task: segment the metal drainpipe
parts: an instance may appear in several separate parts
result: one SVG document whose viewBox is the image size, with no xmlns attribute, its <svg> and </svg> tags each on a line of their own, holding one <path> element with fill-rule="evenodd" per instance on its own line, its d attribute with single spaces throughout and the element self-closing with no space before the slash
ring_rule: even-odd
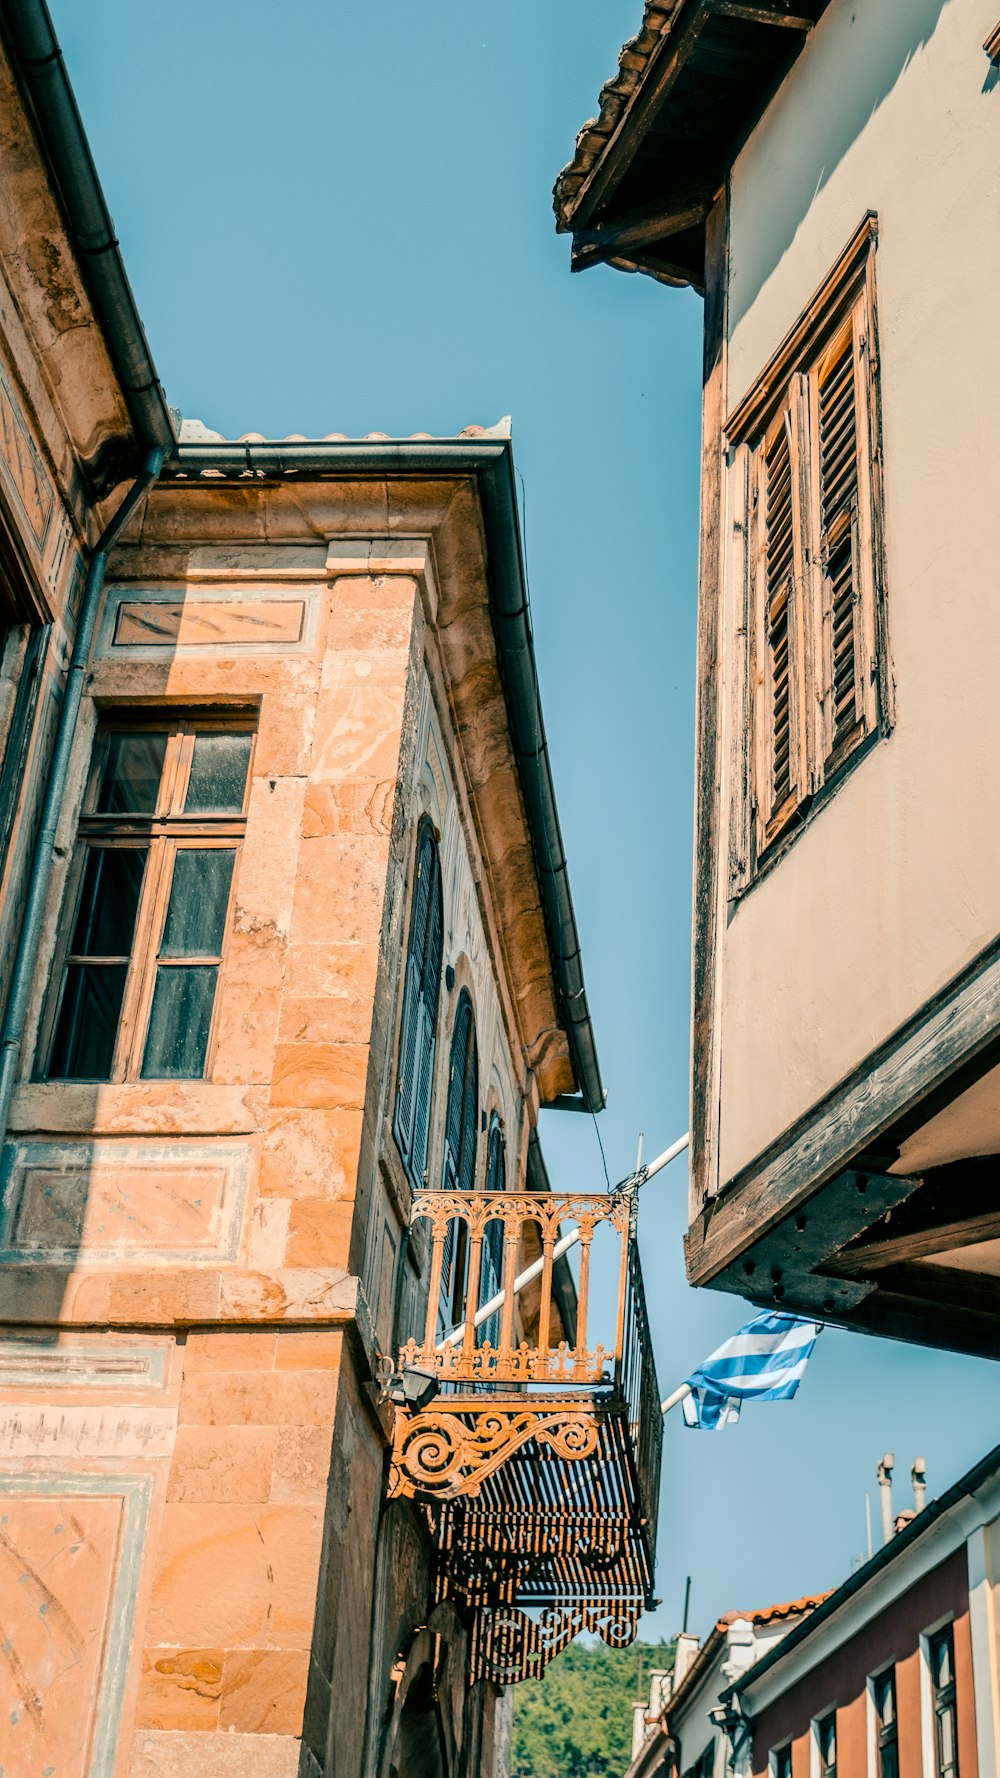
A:
<svg viewBox="0 0 1000 1778">
<path fill-rule="evenodd" d="M 30 868 L 27 897 L 13 967 L 0 1044 L 0 1142 L 5 1138 L 25 1027 L 55 851 L 56 838 L 98 610 L 111 548 L 128 519 L 156 482 L 167 453 L 158 446 L 149 452 L 144 467 L 99 539 L 90 559 L 37 837 Z"/>
</svg>

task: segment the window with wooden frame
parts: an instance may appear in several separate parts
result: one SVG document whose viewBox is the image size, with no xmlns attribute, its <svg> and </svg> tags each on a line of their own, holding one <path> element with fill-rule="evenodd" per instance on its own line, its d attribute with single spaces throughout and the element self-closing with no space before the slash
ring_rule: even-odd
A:
<svg viewBox="0 0 1000 1778">
<path fill-rule="evenodd" d="M 770 1778 L 792 1778 L 792 1748 L 790 1742 L 774 1750 L 770 1753 Z"/>
<path fill-rule="evenodd" d="M 746 609 L 736 635 L 744 655 L 735 678 L 740 690 L 733 721 L 737 742 L 731 878 L 735 893 L 744 888 L 868 740 L 884 730 L 889 719 L 889 686 L 882 564 L 878 375 L 874 289 L 875 218 L 870 215 L 760 379 L 726 423 L 745 491 Z"/>
<path fill-rule="evenodd" d="M 243 839 L 254 732 L 251 722 L 197 717 L 102 724 L 93 751 L 66 900 L 62 946 L 53 975 L 57 988 L 50 1010 L 44 1073 L 49 1079 L 107 1081 L 203 1078 L 207 1069 L 218 978 L 223 959 L 239 851 Z"/>
<path fill-rule="evenodd" d="M 837 1726 L 836 1711 L 831 1711 L 815 1723 L 815 1733 L 818 1761 L 818 1778 L 836 1778 L 837 1768 Z"/>
<path fill-rule="evenodd" d="M 950 1623 L 928 1638 L 927 1646 L 934 1719 L 934 1778 L 958 1778 L 957 1724 L 953 1627 Z"/>
<path fill-rule="evenodd" d="M 898 1726 L 896 1702 L 895 1668 L 889 1668 L 871 1681 L 875 1720 L 876 1770 L 877 1778 L 899 1778 L 898 1737 Z"/>
</svg>

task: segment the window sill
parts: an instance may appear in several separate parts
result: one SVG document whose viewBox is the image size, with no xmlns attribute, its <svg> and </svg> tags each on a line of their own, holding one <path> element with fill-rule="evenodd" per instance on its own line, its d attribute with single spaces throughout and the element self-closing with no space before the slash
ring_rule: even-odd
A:
<svg viewBox="0 0 1000 1778">
<path fill-rule="evenodd" d="M 8 1128 L 10 1134 L 32 1132 L 96 1135 L 156 1135 L 161 1136 L 249 1134 L 263 1129 L 268 1101 L 267 1086 L 237 1086 L 201 1081 L 117 1083 L 35 1082 L 23 1084 L 15 1091 Z"/>
</svg>

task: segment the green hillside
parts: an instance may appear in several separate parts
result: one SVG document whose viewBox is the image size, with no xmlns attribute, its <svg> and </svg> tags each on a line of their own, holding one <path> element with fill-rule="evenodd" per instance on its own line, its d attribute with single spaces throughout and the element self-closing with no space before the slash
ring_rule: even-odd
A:
<svg viewBox="0 0 1000 1778">
<path fill-rule="evenodd" d="M 601 1642 L 576 1642 L 552 1662 L 541 1679 L 524 1681 L 515 1688 L 515 1706 L 510 1778 L 622 1778 L 631 1758 L 632 1705 L 636 1697 L 640 1655 L 642 1660 L 642 1695 L 648 1698 L 648 1676 L 653 1669 L 669 1669 L 673 1666 L 674 1643 L 634 1644 L 625 1650 L 611 1650 Z"/>
</svg>

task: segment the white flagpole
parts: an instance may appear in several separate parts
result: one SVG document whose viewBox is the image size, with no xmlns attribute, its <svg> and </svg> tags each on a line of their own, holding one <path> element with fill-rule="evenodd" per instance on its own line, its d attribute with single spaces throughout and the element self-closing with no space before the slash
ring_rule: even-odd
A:
<svg viewBox="0 0 1000 1778">
<path fill-rule="evenodd" d="M 641 1167 L 617 1189 L 623 1190 L 634 1185 L 641 1187 L 650 1178 L 687 1149 L 689 1142 L 689 1133 L 685 1133 L 645 1167 Z M 476 1328 L 492 1316 L 504 1303 L 506 1291 L 502 1290 L 476 1311 L 473 1324 Z M 545 1263 L 544 1258 L 539 1258 L 515 1278 L 513 1292 L 515 1296 L 530 1282 L 541 1274 Z M 580 1228 L 573 1228 L 554 1245 L 552 1257 L 553 1263 L 580 1240 Z M 464 1322 L 449 1333 L 438 1345 L 439 1351 L 460 1343 L 464 1337 L 465 1327 Z"/>
<path fill-rule="evenodd" d="M 685 1382 L 672 1392 L 661 1404 L 661 1411 L 664 1415 L 693 1393 L 691 1386 Z"/>
</svg>

